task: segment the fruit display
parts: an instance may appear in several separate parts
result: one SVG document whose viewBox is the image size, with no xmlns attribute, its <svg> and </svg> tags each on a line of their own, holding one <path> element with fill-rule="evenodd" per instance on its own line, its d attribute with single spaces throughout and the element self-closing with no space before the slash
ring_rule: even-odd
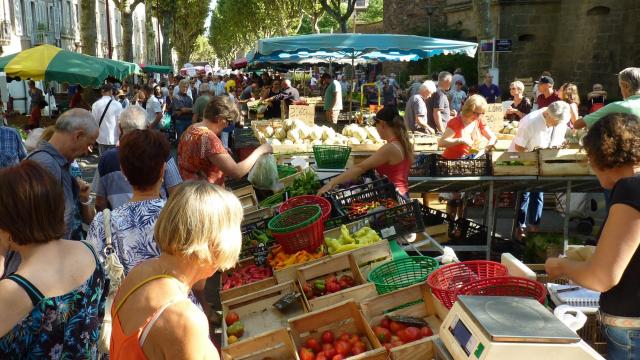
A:
<svg viewBox="0 0 640 360">
<path fill-rule="evenodd" d="M 315 252 L 312 253 L 305 250 L 302 250 L 292 254 L 287 254 L 284 250 L 280 245 L 277 245 L 272 248 L 268 258 L 269 265 L 275 270 L 280 270 L 292 265 L 304 263 L 313 260 L 321 258 L 324 254 L 324 249 L 321 247 Z"/>
<path fill-rule="evenodd" d="M 380 208 L 391 208 L 399 205 L 398 204 L 397 201 L 388 198 L 384 199 L 368 201 L 355 201 L 345 207 L 350 218 L 354 218 L 360 216 L 365 215 L 371 211 Z"/>
<path fill-rule="evenodd" d="M 334 293 L 352 287 L 356 285 L 355 280 L 350 275 L 343 275 L 339 278 L 334 275 L 329 275 L 322 279 L 317 279 L 310 282 L 306 282 L 302 285 L 302 289 L 308 301 L 309 300 L 332 293 Z"/>
<path fill-rule="evenodd" d="M 505 122 L 503 128 L 499 133 L 503 134 L 507 134 L 516 135 L 519 124 L 519 122 L 517 121 L 513 121 L 509 122 Z"/>
<path fill-rule="evenodd" d="M 251 264 L 241 268 L 228 271 L 222 274 L 222 290 L 226 290 L 238 287 L 262 280 L 273 276 L 272 269 L 266 266 L 258 266 L 255 264 Z"/>
<path fill-rule="evenodd" d="M 335 132 L 331 127 L 314 125 L 310 126 L 298 119 L 287 119 L 282 122 L 281 127 L 267 126 L 262 129 L 256 129 L 256 137 L 262 142 L 267 142 L 273 145 L 340 145 L 363 144 L 381 144 L 385 142 L 380 137 L 375 127 L 371 126 L 362 127 L 356 124 L 352 124 L 345 127 L 341 134 Z"/>
<path fill-rule="evenodd" d="M 320 339 L 312 338 L 307 339 L 303 346 L 299 350 L 299 355 L 301 360 L 342 360 L 352 356 L 358 355 L 367 351 L 367 338 L 358 334 L 352 334 L 345 332 L 336 337 L 332 331 L 326 331 L 321 335 Z"/>
<path fill-rule="evenodd" d="M 325 237 L 325 241 L 327 248 L 329 254 L 335 254 L 356 249 L 373 244 L 382 239 L 381 238 L 376 231 L 368 227 L 364 227 L 354 233 L 350 233 L 348 229 L 345 225 L 342 225 L 340 229 L 340 237 L 337 239 Z"/>
<path fill-rule="evenodd" d="M 429 326 L 420 319 L 415 319 L 407 317 L 401 317 L 406 319 L 405 320 L 399 319 L 392 320 L 389 316 L 385 316 L 378 325 L 373 328 L 374 333 L 379 340 L 388 351 L 395 347 L 399 346 L 428 337 L 432 336 L 433 332 Z M 418 327 L 420 323 L 422 326 Z"/>
<path fill-rule="evenodd" d="M 232 311 L 228 313 L 225 317 L 225 322 L 227 326 L 226 334 L 227 336 L 227 340 L 228 344 L 232 344 L 238 341 L 244 334 L 244 324 L 240 320 L 238 314 Z"/>
</svg>

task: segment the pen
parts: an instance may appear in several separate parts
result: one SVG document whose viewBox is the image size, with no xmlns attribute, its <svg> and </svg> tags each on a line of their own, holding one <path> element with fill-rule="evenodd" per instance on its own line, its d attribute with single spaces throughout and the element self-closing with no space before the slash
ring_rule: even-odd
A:
<svg viewBox="0 0 640 360">
<path fill-rule="evenodd" d="M 568 292 L 581 289 L 581 287 L 577 286 L 573 287 L 571 287 L 557 290 L 556 293 L 559 293 Z"/>
</svg>

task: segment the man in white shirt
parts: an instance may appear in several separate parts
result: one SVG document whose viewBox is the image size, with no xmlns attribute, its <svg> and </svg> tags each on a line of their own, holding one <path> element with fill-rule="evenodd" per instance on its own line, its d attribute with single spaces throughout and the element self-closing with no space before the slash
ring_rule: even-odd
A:
<svg viewBox="0 0 640 360">
<path fill-rule="evenodd" d="M 557 101 L 552 103 L 547 107 L 532 112 L 521 119 L 516 136 L 510 146 L 509 151 L 514 152 L 522 152 L 561 146 L 564 142 L 567 129 L 567 125 L 570 119 L 570 107 L 565 101 Z M 521 239 L 524 236 L 528 221 L 530 231 L 537 231 L 541 220 L 544 201 L 544 194 L 541 192 L 523 192 L 521 198 L 520 207 L 518 216 L 519 228 L 516 236 Z"/>
<path fill-rule="evenodd" d="M 99 128 L 99 135 L 97 139 L 99 154 L 102 155 L 105 151 L 115 147 L 119 138 L 119 132 L 118 123 L 120 114 L 123 110 L 122 106 L 118 101 L 113 98 L 113 90 L 111 85 L 107 84 L 101 87 L 102 98 L 95 102 L 92 106 L 92 114 L 95 121 Z"/>
<path fill-rule="evenodd" d="M 145 85 L 143 89 L 145 93 L 147 99 L 146 106 L 146 118 L 148 127 L 152 128 L 156 128 L 162 119 L 163 115 L 163 109 L 162 105 L 159 101 L 154 94 L 153 87 Z"/>
</svg>

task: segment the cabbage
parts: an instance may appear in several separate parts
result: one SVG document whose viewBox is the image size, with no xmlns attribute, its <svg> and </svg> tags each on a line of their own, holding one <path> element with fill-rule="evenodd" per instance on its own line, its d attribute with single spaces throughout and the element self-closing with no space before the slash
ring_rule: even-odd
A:
<svg viewBox="0 0 640 360">
<path fill-rule="evenodd" d="M 287 131 L 293 128 L 294 124 L 293 120 L 291 119 L 287 119 L 283 121 L 283 128 Z"/>
<path fill-rule="evenodd" d="M 284 128 L 278 128 L 275 132 L 274 137 L 282 141 L 283 140 L 287 137 L 287 134 Z"/>
<path fill-rule="evenodd" d="M 269 126 L 268 125 L 265 129 L 265 133 L 264 131 L 266 137 L 272 137 L 274 135 L 274 131 L 273 127 Z"/>
<path fill-rule="evenodd" d="M 300 139 L 300 134 L 298 130 L 296 129 L 292 129 L 287 132 L 287 139 L 291 140 L 293 142 Z"/>
</svg>

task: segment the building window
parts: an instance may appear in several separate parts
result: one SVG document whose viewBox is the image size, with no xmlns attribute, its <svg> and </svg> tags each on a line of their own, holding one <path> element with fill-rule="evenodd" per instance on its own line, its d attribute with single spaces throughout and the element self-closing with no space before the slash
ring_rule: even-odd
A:
<svg viewBox="0 0 640 360">
<path fill-rule="evenodd" d="M 609 14 L 610 13 L 610 9 L 609 7 L 601 6 L 597 6 L 592 8 L 587 11 L 587 16 L 604 16 Z"/>
<path fill-rule="evenodd" d="M 523 34 L 518 37 L 518 40 L 521 42 L 531 42 L 535 40 L 535 35 L 531 34 Z"/>
</svg>

